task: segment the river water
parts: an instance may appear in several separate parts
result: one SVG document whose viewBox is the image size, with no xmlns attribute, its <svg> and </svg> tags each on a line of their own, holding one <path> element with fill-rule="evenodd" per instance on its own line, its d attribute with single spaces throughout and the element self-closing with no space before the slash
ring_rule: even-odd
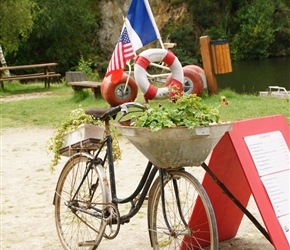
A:
<svg viewBox="0 0 290 250">
<path fill-rule="evenodd" d="M 290 91 L 290 57 L 282 57 L 278 58 L 275 58 L 259 60 L 232 62 L 233 71 L 230 73 L 216 75 L 218 87 L 219 91 L 226 88 L 233 90 L 238 93 L 250 93 L 254 94 L 260 91 L 264 91 L 268 89 L 268 86 L 277 86 L 284 87 Z"/>
</svg>

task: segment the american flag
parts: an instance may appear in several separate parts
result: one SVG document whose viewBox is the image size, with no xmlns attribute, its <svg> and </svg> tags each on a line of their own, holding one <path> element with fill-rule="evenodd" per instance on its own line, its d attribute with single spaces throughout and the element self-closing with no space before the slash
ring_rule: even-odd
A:
<svg viewBox="0 0 290 250">
<path fill-rule="evenodd" d="M 107 70 L 106 76 L 108 76 L 114 73 L 114 71 L 123 70 L 125 69 L 127 59 L 128 60 L 134 58 L 135 54 L 135 53 L 131 44 L 131 42 L 126 28 L 124 25 L 124 28 L 119 39 L 114 51 Z"/>
</svg>

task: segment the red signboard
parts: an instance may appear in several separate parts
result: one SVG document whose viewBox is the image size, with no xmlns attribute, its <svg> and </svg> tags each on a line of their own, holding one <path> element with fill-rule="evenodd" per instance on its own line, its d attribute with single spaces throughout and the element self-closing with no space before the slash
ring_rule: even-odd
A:
<svg viewBox="0 0 290 250">
<path fill-rule="evenodd" d="M 245 141 L 245 137 L 255 135 L 277 131 L 281 132 L 289 150 L 290 146 L 290 130 L 286 118 L 280 115 L 264 117 L 236 122 L 233 123 L 232 131 L 226 133 L 214 149 L 208 165 L 211 170 L 218 178 L 240 202 L 245 208 L 252 193 L 267 230 L 275 249 L 282 250 L 290 249 L 289 243 L 280 225 L 268 195 L 259 175 L 249 150 Z M 221 241 L 235 237 L 244 214 L 211 178 L 207 172 L 202 183 L 206 190 L 212 203 L 216 217 L 219 234 L 219 241 Z M 192 219 L 194 215 L 196 207 L 193 212 Z"/>
</svg>

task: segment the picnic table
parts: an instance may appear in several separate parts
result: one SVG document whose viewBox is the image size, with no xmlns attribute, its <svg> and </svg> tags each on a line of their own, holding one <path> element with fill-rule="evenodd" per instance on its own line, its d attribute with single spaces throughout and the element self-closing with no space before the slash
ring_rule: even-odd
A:
<svg viewBox="0 0 290 250">
<path fill-rule="evenodd" d="M 60 77 L 61 75 L 53 71 L 50 71 L 50 68 L 55 67 L 59 64 L 56 63 L 46 63 L 42 64 L 38 64 L 26 65 L 14 66 L 0 67 L 0 82 L 2 90 L 4 91 L 4 81 L 22 80 L 35 79 L 39 79 L 44 78 L 44 81 L 45 87 L 50 87 L 50 79 L 53 77 Z M 38 73 L 26 74 L 16 75 L 6 76 L 3 72 L 7 70 L 12 71 L 17 71 L 25 69 L 35 69 L 37 68 L 42 68 L 43 70 L 42 72 Z"/>
</svg>

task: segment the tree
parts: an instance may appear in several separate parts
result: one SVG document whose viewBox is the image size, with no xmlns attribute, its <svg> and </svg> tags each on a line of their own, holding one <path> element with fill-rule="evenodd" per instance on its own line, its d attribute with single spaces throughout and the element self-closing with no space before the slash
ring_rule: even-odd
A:
<svg viewBox="0 0 290 250">
<path fill-rule="evenodd" d="M 0 46 L 0 63 L 2 67 L 7 67 L 5 59 L 1 45 Z M 5 76 L 10 76 L 10 72 L 9 70 L 5 70 L 4 72 Z"/>
<path fill-rule="evenodd" d="M 32 30 L 33 24 L 33 17 L 32 12 L 35 6 L 35 4 L 29 0 L 1 0 L 0 9 L 0 44 L 4 47 L 6 52 L 12 52 L 17 51 L 20 41 L 25 41 L 29 36 Z"/>
<path fill-rule="evenodd" d="M 270 49 L 271 54 L 274 56 L 285 56 L 290 54 L 290 8 L 289 10 L 290 5 L 290 1 L 288 1 L 288 7 L 286 6 L 287 1 L 285 0 L 285 3 L 277 1 L 275 11 L 273 17 L 273 25 L 275 41 L 271 44 Z"/>
<path fill-rule="evenodd" d="M 12 61 L 16 64 L 26 64 L 48 62 L 57 62 L 59 65 L 59 72 L 64 72 L 77 64 L 82 55 L 87 60 L 89 54 L 93 52 L 96 35 L 98 28 L 98 5 L 97 1 L 87 0 L 68 0 L 64 1 L 54 0 L 35 0 L 36 4 L 34 10 L 34 22 L 33 29 L 27 41 L 21 41 L 17 55 L 11 54 L 5 57 L 7 61 Z"/>
<path fill-rule="evenodd" d="M 239 23 L 239 28 L 235 34 L 232 41 L 234 59 L 239 60 L 247 59 L 266 58 L 269 56 L 269 46 L 273 43 L 274 39 L 274 31 L 272 27 L 274 10 L 275 10 L 275 6 L 272 0 L 255 0 L 250 4 L 248 4 L 242 8 L 237 11 L 237 17 L 236 21 Z"/>
</svg>

